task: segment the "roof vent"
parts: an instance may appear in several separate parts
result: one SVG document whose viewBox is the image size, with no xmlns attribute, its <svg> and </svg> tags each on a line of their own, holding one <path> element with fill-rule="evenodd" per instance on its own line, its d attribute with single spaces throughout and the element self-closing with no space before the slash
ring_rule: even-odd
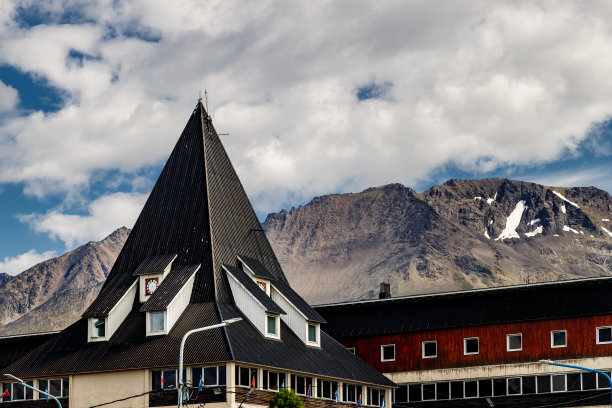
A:
<svg viewBox="0 0 612 408">
<path fill-rule="evenodd" d="M 386 299 L 391 298 L 390 285 L 390 283 L 386 282 L 381 282 L 380 285 L 379 299 Z"/>
</svg>

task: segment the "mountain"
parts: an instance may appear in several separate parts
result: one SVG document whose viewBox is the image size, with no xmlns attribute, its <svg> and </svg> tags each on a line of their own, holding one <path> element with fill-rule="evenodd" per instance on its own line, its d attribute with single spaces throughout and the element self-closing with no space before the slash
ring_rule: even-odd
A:
<svg viewBox="0 0 612 408">
<path fill-rule="evenodd" d="M 101 241 L 88 243 L 59 257 L 42 262 L 13 277 L 0 273 L 0 289 L 2 293 L 0 300 L 0 335 L 9 335 L 30 332 L 41 332 L 61 329 L 76 320 L 95 298 L 105 280 L 129 233 L 128 229 L 124 227 L 117 230 Z"/>
<path fill-rule="evenodd" d="M 394 184 L 368 189 L 360 193 L 322 196 L 299 208 L 268 215 L 263 225 L 268 237 L 293 287 L 311 303 L 322 303 L 378 297 L 379 282 L 389 282 L 394 296 L 586 277 L 612 275 L 612 197 L 606 192 L 593 187 L 577 188 L 560 188 L 504 179 L 452 180 L 421 193 L 399 184 Z"/>
</svg>

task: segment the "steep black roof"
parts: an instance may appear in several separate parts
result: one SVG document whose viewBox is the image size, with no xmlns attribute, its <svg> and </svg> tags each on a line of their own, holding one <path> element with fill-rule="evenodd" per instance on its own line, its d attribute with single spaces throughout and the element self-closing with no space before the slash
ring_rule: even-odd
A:
<svg viewBox="0 0 612 408">
<path fill-rule="evenodd" d="M 224 269 L 236 279 L 262 306 L 266 308 L 266 311 L 281 314 L 286 314 L 286 312 L 271 299 L 252 279 L 247 276 L 245 272 L 238 268 L 226 265 L 223 265 Z"/>
<path fill-rule="evenodd" d="M 144 303 L 140 309 L 141 312 L 163 310 L 167 308 L 183 286 L 200 267 L 200 265 L 191 265 L 187 266 L 181 266 L 174 268 L 171 272 L 162 282 L 148 300 Z"/>
<path fill-rule="evenodd" d="M 606 277 L 495 288 L 365 301 L 350 302 L 315 306 L 316 310 L 327 319 L 326 331 L 336 338 L 345 338 L 396 333 L 403 333 L 438 329 L 504 323 L 607 314 L 612 313 L 612 303 L 609 299 L 612 288 L 612 278 Z"/>
<path fill-rule="evenodd" d="M 274 276 L 269 272 L 267 270 L 260 262 L 255 259 L 240 255 L 238 255 L 238 260 L 244 263 L 254 274 L 256 276 L 268 279 L 271 281 L 275 280 Z"/>
<path fill-rule="evenodd" d="M 133 275 L 136 276 L 159 273 L 164 271 L 173 261 L 177 256 L 177 254 L 168 254 L 164 255 L 160 255 L 150 256 L 145 259 L 136 269 Z"/>
<path fill-rule="evenodd" d="M 138 278 L 134 278 L 131 274 L 123 274 L 118 276 L 111 282 L 106 281 L 98 296 L 92 303 L 82 316 L 85 317 L 103 317 L 107 316 L 123 295 L 127 292 L 129 288 Z"/>
</svg>

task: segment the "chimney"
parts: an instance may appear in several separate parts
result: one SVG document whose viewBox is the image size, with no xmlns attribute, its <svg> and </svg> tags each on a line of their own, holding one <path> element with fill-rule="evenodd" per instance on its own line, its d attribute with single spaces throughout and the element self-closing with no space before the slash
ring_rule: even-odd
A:
<svg viewBox="0 0 612 408">
<path fill-rule="evenodd" d="M 385 282 L 381 282 L 383 283 L 380 283 L 380 288 L 379 299 L 386 299 L 391 298 L 390 285 L 390 283 Z"/>
</svg>

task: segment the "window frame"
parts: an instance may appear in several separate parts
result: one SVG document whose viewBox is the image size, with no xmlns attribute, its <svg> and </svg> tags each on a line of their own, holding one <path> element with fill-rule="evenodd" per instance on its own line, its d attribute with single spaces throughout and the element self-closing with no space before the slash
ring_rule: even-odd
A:
<svg viewBox="0 0 612 408">
<path fill-rule="evenodd" d="M 427 341 L 422 341 L 422 358 L 425 359 L 433 358 L 437 358 L 438 354 L 437 353 L 437 340 L 429 340 Z M 427 356 L 425 354 L 425 348 L 426 344 L 429 344 L 432 343 L 435 345 L 435 355 Z"/>
<path fill-rule="evenodd" d="M 320 324 L 315 322 L 307 321 L 306 322 L 306 343 L 309 347 L 310 346 L 320 347 Z M 315 329 L 315 335 L 316 339 L 315 341 L 311 341 L 309 335 L 310 337 L 310 327 L 314 327 Z"/>
<path fill-rule="evenodd" d="M 464 341 L 464 355 L 475 355 L 479 354 L 480 349 L 479 346 L 479 337 L 468 337 L 463 339 Z M 470 340 L 476 340 L 477 344 L 477 351 L 475 352 L 467 352 L 467 341 Z"/>
<path fill-rule="evenodd" d="M 506 337 L 507 348 L 507 352 L 514 352 L 521 351 L 523 350 L 522 333 L 513 333 L 511 334 L 507 334 Z M 510 338 L 513 336 L 520 336 L 520 341 L 521 345 L 520 348 L 515 349 L 511 349 L 510 346 Z"/>
<path fill-rule="evenodd" d="M 66 398 L 70 395 L 64 395 L 69 393 L 70 384 L 69 381 L 69 377 L 61 377 L 59 378 L 54 378 L 38 379 L 37 384 L 38 388 L 44 391 L 46 386 L 49 390 L 51 389 L 50 385 L 50 381 L 55 381 L 59 380 L 60 384 L 60 396 L 55 395 L 53 396 L 59 399 L 60 398 Z M 38 392 L 38 400 L 46 398 L 45 394 Z M 65 383 L 66 381 L 68 384 L 68 390 L 66 390 Z M 46 391 L 50 393 L 49 394 L 53 395 L 50 391 Z"/>
<path fill-rule="evenodd" d="M 167 333 L 167 314 L 165 309 L 161 311 L 155 311 L 147 312 L 148 316 L 147 320 L 148 328 L 148 335 L 162 335 Z M 163 319 L 163 330 L 153 330 L 153 320 L 154 316 L 158 316 L 161 315 Z"/>
<path fill-rule="evenodd" d="M 550 334 L 551 336 L 551 348 L 563 348 L 567 347 L 567 330 L 551 330 Z M 564 333 L 564 344 L 562 345 L 555 345 L 554 342 L 554 334 L 557 333 Z"/>
<path fill-rule="evenodd" d="M 551 374 L 551 393 L 557 393 L 568 392 L 567 389 L 567 377 L 566 373 L 553 373 L 555 374 Z M 556 377 L 562 377 L 564 382 L 564 386 L 563 390 L 554 390 L 555 386 L 554 379 Z"/>
<path fill-rule="evenodd" d="M 523 395 L 523 376 L 517 376 L 513 377 L 506 377 L 506 396 L 512 396 Z M 517 393 L 510 393 L 510 380 L 515 380 L 513 379 L 518 379 L 519 381 L 519 392 Z"/>
<path fill-rule="evenodd" d="M 395 361 L 396 356 L 395 349 L 395 344 L 386 344 L 380 346 L 380 350 L 381 354 L 380 353 L 381 362 L 388 362 Z M 385 353 L 384 352 L 385 348 L 389 348 L 387 347 L 392 347 L 393 353 L 393 357 L 390 359 L 385 359 L 384 355 Z"/>
<path fill-rule="evenodd" d="M 201 369 L 201 375 L 205 378 L 205 369 L 216 369 L 216 383 L 212 384 L 204 380 L 203 388 L 210 387 L 226 386 L 227 368 L 225 365 L 216 365 L 214 366 L 197 366 L 191 367 L 191 381 L 194 387 L 199 388 L 200 378 L 195 378 L 194 374 L 194 370 Z M 223 370 L 220 370 L 220 366 L 224 368 Z M 223 378 L 223 382 L 221 382 L 221 378 Z M 223 371 L 223 373 L 220 372 Z"/>
<path fill-rule="evenodd" d="M 268 338 L 276 339 L 280 339 L 280 316 L 278 315 L 273 314 L 269 313 L 266 313 L 265 326 L 265 336 Z M 269 332 L 270 322 L 270 318 L 274 319 L 275 327 L 275 333 L 271 333 Z"/>
<path fill-rule="evenodd" d="M 611 339 L 612 337 L 612 326 L 599 326 L 597 327 L 596 328 L 596 344 L 612 344 L 612 339 L 609 341 L 600 341 L 600 329 L 609 329 L 611 332 Z"/>
</svg>

